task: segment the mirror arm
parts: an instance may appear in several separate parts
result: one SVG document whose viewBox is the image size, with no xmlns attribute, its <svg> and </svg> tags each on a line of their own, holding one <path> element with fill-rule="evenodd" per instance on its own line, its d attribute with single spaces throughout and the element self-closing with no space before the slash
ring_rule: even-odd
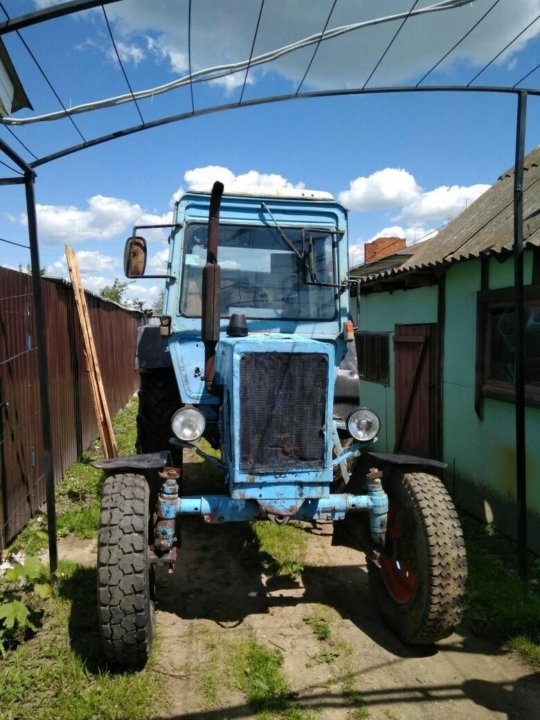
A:
<svg viewBox="0 0 540 720">
<path fill-rule="evenodd" d="M 173 228 L 178 229 L 184 226 L 182 223 L 170 223 L 168 224 L 164 224 L 142 225 L 133 227 L 132 236 L 137 236 L 137 230 L 144 229 L 150 229 Z"/>
</svg>

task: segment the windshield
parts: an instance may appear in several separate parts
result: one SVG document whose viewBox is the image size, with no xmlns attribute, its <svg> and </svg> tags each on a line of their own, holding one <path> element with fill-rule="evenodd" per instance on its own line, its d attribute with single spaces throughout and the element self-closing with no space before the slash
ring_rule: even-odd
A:
<svg viewBox="0 0 540 720">
<path fill-rule="evenodd" d="M 218 259 L 221 269 L 220 317 L 227 317 L 234 313 L 243 313 L 246 317 L 268 319 L 279 317 L 301 320 L 329 320 L 335 317 L 336 288 L 305 282 L 304 263 L 300 256 L 310 245 L 312 276 L 319 283 L 335 283 L 335 236 L 332 232 L 320 229 L 307 231 L 297 228 L 286 228 L 282 230 L 287 239 L 282 238 L 277 228 L 233 225 L 220 225 Z M 189 317 L 201 316 L 202 271 L 206 262 L 207 224 L 190 224 L 185 231 L 185 253 L 180 312 Z"/>
</svg>

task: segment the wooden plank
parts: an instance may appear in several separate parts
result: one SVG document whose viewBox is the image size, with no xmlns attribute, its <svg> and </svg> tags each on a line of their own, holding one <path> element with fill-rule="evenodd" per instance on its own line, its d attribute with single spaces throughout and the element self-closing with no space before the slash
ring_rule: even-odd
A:
<svg viewBox="0 0 540 720">
<path fill-rule="evenodd" d="M 89 377 L 99 433 L 106 459 L 119 456 L 115 438 L 101 375 L 83 286 L 75 253 L 71 247 L 66 244 L 65 252 L 73 288 L 76 305 L 82 332 L 84 352 Z"/>
</svg>

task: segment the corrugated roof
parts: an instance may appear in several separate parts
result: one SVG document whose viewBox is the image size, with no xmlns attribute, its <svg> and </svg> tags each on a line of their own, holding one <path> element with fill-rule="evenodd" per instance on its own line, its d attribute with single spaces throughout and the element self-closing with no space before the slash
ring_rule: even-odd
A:
<svg viewBox="0 0 540 720">
<path fill-rule="evenodd" d="M 433 268 L 466 259 L 476 258 L 488 250 L 494 253 L 511 250 L 514 242 L 514 169 L 511 168 L 500 176 L 498 181 L 457 217 L 438 233 L 436 237 L 419 245 L 414 254 L 399 266 L 379 273 L 372 273 L 360 280 L 363 282 L 419 270 Z M 530 245 L 540 246 L 540 146 L 525 157 L 523 210 L 524 222 L 524 242 Z"/>
</svg>

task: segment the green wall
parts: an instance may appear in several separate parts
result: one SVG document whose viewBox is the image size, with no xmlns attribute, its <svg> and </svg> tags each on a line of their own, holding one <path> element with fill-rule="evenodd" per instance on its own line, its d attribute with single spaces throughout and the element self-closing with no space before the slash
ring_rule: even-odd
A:
<svg viewBox="0 0 540 720">
<path fill-rule="evenodd" d="M 454 264 L 446 273 L 446 309 L 442 387 L 442 414 L 443 426 L 442 457 L 448 465 L 445 479 L 458 503 L 479 517 L 495 524 L 509 534 L 515 535 L 515 404 L 485 398 L 483 420 L 475 413 L 476 299 L 480 284 L 480 260 L 471 260 Z M 390 353 L 390 381 L 388 386 L 364 381 L 360 383 L 361 402 L 379 413 L 382 425 L 377 450 L 393 452 L 395 440 L 394 369 L 393 333 L 395 324 L 437 323 L 437 286 L 406 291 L 380 292 L 362 296 L 359 327 L 360 331 L 391 332 Z M 526 414 L 527 485 L 529 544 L 532 549 L 540 552 L 540 408 L 527 407 Z M 511 258 L 503 262 L 491 259 L 489 263 L 489 288 L 494 289 L 513 285 L 513 262 Z M 531 282 L 532 254 L 525 253 L 525 280 Z"/>
<path fill-rule="evenodd" d="M 513 403 L 490 399 L 484 399 L 483 420 L 475 412 L 476 312 L 476 295 L 480 285 L 480 261 L 467 261 L 453 266 L 446 274 L 446 315 L 444 349 L 443 395 L 443 457 L 449 468 L 447 476 L 459 503 L 488 522 L 492 522 L 513 536 L 515 529 L 515 407 Z M 526 407 L 526 435 L 529 523 L 530 546 L 540 550 L 540 408 Z M 513 285 L 513 263 L 511 259 L 501 264 L 492 258 L 489 265 L 489 287 L 494 289 Z M 525 278 L 530 281 L 531 272 L 530 257 L 527 257 Z"/>
<path fill-rule="evenodd" d="M 396 291 L 392 293 L 374 293 L 361 297 L 359 331 L 390 332 L 390 380 L 388 386 L 360 380 L 360 400 L 362 404 L 377 412 L 381 420 L 381 430 L 376 450 L 383 452 L 393 452 L 395 441 L 395 368 L 393 342 L 395 325 L 417 323 L 437 323 L 437 286 L 409 291 Z"/>
</svg>

